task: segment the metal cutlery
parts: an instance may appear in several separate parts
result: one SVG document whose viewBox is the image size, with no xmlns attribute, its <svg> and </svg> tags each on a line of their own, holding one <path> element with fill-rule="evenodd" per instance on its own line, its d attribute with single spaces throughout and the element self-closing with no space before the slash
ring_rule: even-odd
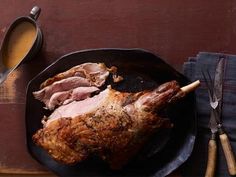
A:
<svg viewBox="0 0 236 177">
<path fill-rule="evenodd" d="M 223 98 L 223 86 L 224 64 L 224 58 L 221 58 L 218 63 L 215 72 L 214 82 L 209 72 L 209 70 L 206 70 L 206 74 L 202 69 L 202 73 L 208 89 L 208 93 L 210 102 L 211 111 L 210 116 L 209 125 L 208 125 L 211 131 L 211 137 L 208 144 L 208 156 L 207 169 L 205 175 L 205 177 L 213 177 L 215 173 L 216 161 L 217 161 L 216 156 L 217 158 L 217 149 L 216 136 L 218 133 L 220 140 L 226 160 L 228 168 L 229 174 L 232 175 L 236 175 L 236 163 L 234 154 L 232 150 L 229 139 L 227 135 L 223 129 L 221 119 L 222 102 Z"/>
</svg>

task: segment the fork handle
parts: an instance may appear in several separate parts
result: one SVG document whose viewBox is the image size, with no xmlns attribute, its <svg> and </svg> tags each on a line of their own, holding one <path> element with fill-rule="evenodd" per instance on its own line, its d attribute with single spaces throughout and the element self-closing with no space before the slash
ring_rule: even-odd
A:
<svg viewBox="0 0 236 177">
<path fill-rule="evenodd" d="M 223 147 L 224 154 L 227 162 L 228 170 L 230 175 L 236 175 L 236 163 L 234 154 L 232 150 L 232 149 L 228 136 L 227 137 L 226 133 L 223 133 L 219 135 L 222 147 Z"/>
<path fill-rule="evenodd" d="M 215 138 L 211 138 L 209 141 L 208 146 L 208 155 L 207 168 L 206 170 L 205 177 L 214 177 L 216 165 L 216 159 L 217 147 Z"/>
</svg>

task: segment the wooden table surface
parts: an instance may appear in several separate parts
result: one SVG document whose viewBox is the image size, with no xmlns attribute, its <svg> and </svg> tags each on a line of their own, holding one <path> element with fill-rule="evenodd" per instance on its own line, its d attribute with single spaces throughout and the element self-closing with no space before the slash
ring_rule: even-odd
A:
<svg viewBox="0 0 236 177">
<path fill-rule="evenodd" d="M 34 0 L 0 0 L 0 41 L 2 41 L 7 28 L 15 18 L 24 15 L 28 15 L 30 10 L 34 5 L 38 5 L 42 10 L 38 23 L 44 34 L 44 41 L 42 50 L 33 60 L 21 66 L 11 74 L 5 83 L 0 86 L 0 173 L 31 174 L 44 174 L 49 172 L 33 160 L 28 153 L 26 148 L 24 116 L 25 110 L 25 96 L 27 84 L 34 76 L 59 57 L 67 53 L 78 50 L 93 48 L 142 48 L 151 51 L 160 56 L 175 68 L 180 71 L 183 63 L 189 56 L 194 56 L 200 51 L 222 52 L 236 54 L 236 1 L 230 0 L 184 0 L 180 1 L 172 0 L 89 0 L 62 0 L 52 1 L 42 0 L 38 1 Z"/>
</svg>

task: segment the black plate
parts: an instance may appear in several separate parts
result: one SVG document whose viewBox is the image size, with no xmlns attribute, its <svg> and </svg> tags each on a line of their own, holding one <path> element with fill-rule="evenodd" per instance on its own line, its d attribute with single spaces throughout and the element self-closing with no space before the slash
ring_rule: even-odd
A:
<svg viewBox="0 0 236 177">
<path fill-rule="evenodd" d="M 182 85 L 190 83 L 186 78 L 158 57 L 146 51 L 138 49 L 96 49 L 71 53 L 62 57 L 48 67 L 34 78 L 28 85 L 26 107 L 26 120 L 27 142 L 29 153 L 39 162 L 60 176 L 159 176 L 165 176 L 174 170 L 187 160 L 191 153 L 195 140 L 196 128 L 194 103 L 194 94 L 192 93 L 187 96 L 182 100 L 168 109 L 167 114 L 175 126 L 170 130 L 165 130 L 159 131 L 130 163 L 122 171 L 110 171 L 106 163 L 95 157 L 89 159 L 74 166 L 63 165 L 55 161 L 43 150 L 35 145 L 32 141 L 32 136 L 36 131 L 42 127 L 41 120 L 46 111 L 43 108 L 43 104 L 32 97 L 32 92 L 39 89 L 39 85 L 48 78 L 60 72 L 62 72 L 76 65 L 87 62 L 104 62 L 108 67 L 113 66 L 117 66 L 120 75 L 124 77 L 124 81 L 118 84 L 113 84 L 112 87 L 121 91 L 135 92 L 156 87 L 158 85 L 167 81 L 176 80 Z"/>
</svg>

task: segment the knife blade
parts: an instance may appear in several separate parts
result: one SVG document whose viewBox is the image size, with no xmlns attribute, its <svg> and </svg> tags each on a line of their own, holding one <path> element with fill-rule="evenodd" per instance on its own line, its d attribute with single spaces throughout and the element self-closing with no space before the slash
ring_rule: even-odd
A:
<svg viewBox="0 0 236 177">
<path fill-rule="evenodd" d="M 218 63 L 215 71 L 214 84 L 214 91 L 216 98 L 218 101 L 218 107 L 217 105 L 216 110 L 218 114 L 218 116 L 215 116 L 217 123 L 220 124 L 221 122 L 221 113 L 222 109 L 223 93 L 223 85 L 224 69 L 225 60 L 224 58 L 220 58 L 219 62 Z"/>
</svg>

